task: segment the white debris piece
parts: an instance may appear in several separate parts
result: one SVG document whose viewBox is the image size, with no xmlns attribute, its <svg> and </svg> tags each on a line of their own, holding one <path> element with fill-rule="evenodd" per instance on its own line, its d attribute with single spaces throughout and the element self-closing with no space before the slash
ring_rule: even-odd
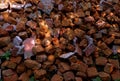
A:
<svg viewBox="0 0 120 81">
<path fill-rule="evenodd" d="M 33 56 L 33 52 L 32 49 L 35 45 L 35 39 L 31 37 L 32 38 L 27 38 L 27 39 L 23 41 L 24 49 L 24 59 L 31 58 L 29 57 Z"/>
<path fill-rule="evenodd" d="M 77 38 L 76 36 L 73 40 L 73 43 L 75 47 L 75 51 L 74 52 L 70 52 L 63 54 L 58 57 L 63 58 L 65 59 L 68 58 L 76 53 L 79 53 L 77 54 L 82 55 L 82 52 L 77 43 Z"/>
<path fill-rule="evenodd" d="M 15 46 L 20 46 L 21 42 L 22 44 L 22 39 L 18 36 L 16 36 L 13 40 L 14 47 Z"/>
<path fill-rule="evenodd" d="M 17 54 L 23 54 L 23 51 L 24 45 L 20 45 L 22 46 L 16 46 L 14 47 L 18 48 Z"/>
<path fill-rule="evenodd" d="M 80 49 L 78 44 L 77 43 L 77 38 L 76 36 L 73 40 L 73 43 L 75 47 L 75 51 L 74 52 L 81 56 L 82 54 L 82 50 Z"/>
<path fill-rule="evenodd" d="M 6 27 L 10 25 L 9 23 L 4 23 L 2 27 L 4 29 L 8 28 Z"/>
<path fill-rule="evenodd" d="M 32 7 L 32 4 L 31 3 L 27 3 L 26 5 L 25 3 L 24 9 L 31 7 Z"/>
<path fill-rule="evenodd" d="M 93 40 L 90 36 L 86 35 L 85 34 L 85 38 L 88 40 L 88 44 L 89 43 L 87 47 L 89 47 L 92 43 L 93 45 Z"/>
<path fill-rule="evenodd" d="M 12 9 L 19 10 L 23 8 L 25 5 L 25 1 L 23 4 L 13 3 L 9 2 L 11 10 Z"/>
<path fill-rule="evenodd" d="M 99 6 L 100 4 L 100 9 L 103 10 L 103 2 L 106 0 L 100 0 Z"/>
<path fill-rule="evenodd" d="M 85 36 L 85 37 L 88 41 L 88 45 L 83 51 L 85 52 L 86 56 L 88 56 L 95 51 L 95 45 L 93 44 L 93 40 L 90 36 L 86 35 Z"/>
<path fill-rule="evenodd" d="M 67 53 L 60 55 L 60 58 L 64 58 L 65 59 L 70 57 L 71 56 L 75 54 L 75 52 L 71 52 Z"/>
<path fill-rule="evenodd" d="M 23 51 L 24 45 L 19 45 L 24 41 L 18 36 L 17 36 L 13 39 L 13 43 L 14 47 L 18 49 L 17 54 L 23 54 Z"/>
</svg>

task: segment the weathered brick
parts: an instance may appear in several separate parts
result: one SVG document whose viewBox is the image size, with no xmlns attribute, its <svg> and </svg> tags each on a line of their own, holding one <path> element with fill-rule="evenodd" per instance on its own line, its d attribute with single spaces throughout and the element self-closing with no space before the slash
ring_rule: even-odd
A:
<svg viewBox="0 0 120 81">
<path fill-rule="evenodd" d="M 63 77 L 60 75 L 56 74 L 52 76 L 54 77 L 51 78 L 51 81 L 63 81 Z"/>
<path fill-rule="evenodd" d="M 98 72 L 99 76 L 102 80 L 103 81 L 110 81 L 111 79 L 110 74 L 103 72 L 99 72 L 99 74 Z"/>
<path fill-rule="evenodd" d="M 94 67 L 90 67 L 87 69 L 87 73 L 88 77 L 94 77 L 98 75 L 97 69 Z"/>
<path fill-rule="evenodd" d="M 107 58 L 103 57 L 100 57 L 96 58 L 96 62 L 95 60 L 96 64 L 97 65 L 106 65 L 107 61 Z"/>
<path fill-rule="evenodd" d="M 70 81 L 75 79 L 74 73 L 71 71 L 67 71 L 69 72 L 65 72 L 63 75 L 65 81 Z"/>
<path fill-rule="evenodd" d="M 107 63 L 104 68 L 104 71 L 107 73 L 111 73 L 113 70 L 113 65 L 109 63 Z"/>
<path fill-rule="evenodd" d="M 120 78 L 120 71 L 118 70 L 114 71 L 113 71 L 111 75 L 113 80 L 119 80 Z"/>
</svg>

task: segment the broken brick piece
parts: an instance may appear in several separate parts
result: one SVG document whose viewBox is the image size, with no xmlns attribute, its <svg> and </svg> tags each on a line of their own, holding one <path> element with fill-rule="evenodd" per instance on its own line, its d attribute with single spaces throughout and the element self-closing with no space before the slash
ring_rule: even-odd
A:
<svg viewBox="0 0 120 81">
<path fill-rule="evenodd" d="M 25 73 L 22 73 L 18 79 L 18 80 L 23 81 L 29 81 L 29 75 L 28 77 L 27 73 L 23 72 Z"/>
<path fill-rule="evenodd" d="M 113 71 L 111 75 L 113 80 L 119 80 L 120 78 L 120 71 L 118 70 L 114 71 Z"/>
<path fill-rule="evenodd" d="M 6 69 L 8 70 L 4 70 L 2 71 L 3 79 L 5 81 L 17 81 L 18 80 L 18 76 L 15 72 L 10 69 Z"/>
<path fill-rule="evenodd" d="M 90 67 L 87 69 L 87 73 L 88 77 L 94 77 L 98 75 L 97 69 L 94 67 Z"/>
<path fill-rule="evenodd" d="M 72 80 L 73 81 L 75 78 L 74 73 L 71 71 L 67 71 L 69 72 L 65 72 L 63 75 L 65 81 L 71 81 Z"/>
<path fill-rule="evenodd" d="M 16 69 L 16 72 L 19 73 L 23 73 L 26 69 L 25 65 L 23 64 L 19 64 Z"/>
<path fill-rule="evenodd" d="M 70 66 L 66 63 L 64 62 L 62 62 L 58 64 L 58 68 L 60 72 L 64 72 L 70 70 Z"/>
<path fill-rule="evenodd" d="M 75 77 L 75 80 L 78 81 L 83 81 L 81 77 Z"/>
<path fill-rule="evenodd" d="M 10 37 L 0 37 L 0 47 L 6 46 L 10 43 L 11 39 Z"/>
<path fill-rule="evenodd" d="M 114 44 L 120 44 L 120 39 L 115 39 L 114 42 Z"/>
<path fill-rule="evenodd" d="M 116 69 L 119 69 L 120 67 L 119 60 L 115 59 L 108 59 L 108 62 L 112 64 Z"/>
<path fill-rule="evenodd" d="M 107 73 L 111 73 L 113 70 L 113 65 L 109 63 L 107 63 L 104 68 L 104 71 Z"/>
<path fill-rule="evenodd" d="M 112 54 L 112 50 L 109 48 L 104 50 L 103 49 L 103 53 L 107 56 L 110 56 Z"/>
<path fill-rule="evenodd" d="M 60 75 L 56 74 L 52 76 L 54 77 L 51 78 L 51 81 L 63 81 L 63 77 Z"/>
<path fill-rule="evenodd" d="M 34 69 L 39 69 L 41 66 L 41 64 L 34 60 L 33 60 L 28 59 L 24 61 L 24 63 L 27 68 Z"/>
<path fill-rule="evenodd" d="M 107 58 L 103 57 L 99 57 L 97 58 L 96 59 L 96 65 L 106 65 L 107 61 Z"/>
<path fill-rule="evenodd" d="M 85 56 L 84 55 L 83 60 L 87 65 L 92 65 L 93 63 L 92 57 L 90 55 L 89 57 Z"/>
<path fill-rule="evenodd" d="M 110 74 L 109 74 L 105 72 L 99 72 L 99 76 L 102 80 L 103 81 L 110 81 L 111 79 Z"/>
<path fill-rule="evenodd" d="M 34 73 L 35 78 L 37 79 L 43 76 L 47 73 L 46 70 L 42 69 L 38 70 L 35 70 Z"/>
</svg>

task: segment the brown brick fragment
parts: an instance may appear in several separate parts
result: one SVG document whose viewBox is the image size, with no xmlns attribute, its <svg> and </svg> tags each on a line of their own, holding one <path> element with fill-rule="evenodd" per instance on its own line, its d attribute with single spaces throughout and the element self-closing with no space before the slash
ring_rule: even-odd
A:
<svg viewBox="0 0 120 81">
<path fill-rule="evenodd" d="M 110 81 L 111 79 L 110 74 L 103 72 L 99 72 L 99 76 L 102 80 L 103 81 Z"/>
<path fill-rule="evenodd" d="M 28 35 L 26 31 L 21 31 L 23 32 L 19 32 L 18 34 L 22 39 L 26 39 L 28 36 Z"/>
<path fill-rule="evenodd" d="M 111 75 L 113 80 L 117 80 L 120 79 L 120 71 L 118 70 L 114 71 L 113 71 Z"/>
<path fill-rule="evenodd" d="M 71 69 L 74 70 L 78 70 L 78 69 L 80 65 L 81 64 L 75 63 L 71 63 Z"/>
<path fill-rule="evenodd" d="M 26 74 L 29 76 L 33 74 L 33 71 L 31 69 L 27 69 Z"/>
<path fill-rule="evenodd" d="M 33 52 L 36 56 L 36 54 L 41 54 L 39 53 L 44 52 L 44 48 L 40 45 L 37 45 L 33 47 Z"/>
<path fill-rule="evenodd" d="M 10 69 L 6 69 L 8 70 L 3 70 L 2 73 L 3 76 L 10 76 L 14 74 L 14 72 Z"/>
<path fill-rule="evenodd" d="M 91 56 L 87 57 L 85 56 L 84 55 L 83 60 L 87 65 L 92 65 L 93 63 L 92 57 Z"/>
<path fill-rule="evenodd" d="M 81 18 L 75 18 L 74 20 L 74 24 L 77 25 L 81 25 L 83 23 Z"/>
<path fill-rule="evenodd" d="M 70 70 L 70 66 L 66 63 L 64 62 L 62 62 L 58 64 L 58 67 L 60 72 L 64 72 Z"/>
<path fill-rule="evenodd" d="M 71 69 L 76 70 L 82 72 L 86 73 L 85 72 L 87 71 L 88 65 L 82 62 L 79 62 L 75 63 L 71 63 Z"/>
<path fill-rule="evenodd" d="M 112 50 L 109 48 L 104 50 L 103 49 L 103 53 L 107 56 L 110 56 L 112 54 Z"/>
<path fill-rule="evenodd" d="M 43 62 L 47 60 L 47 55 L 43 54 L 39 55 L 36 55 L 36 60 L 39 62 Z"/>
<path fill-rule="evenodd" d="M 4 70 L 2 71 L 3 79 L 5 81 L 17 81 L 18 79 L 18 75 L 10 69 L 6 69 L 8 70 Z"/>
<path fill-rule="evenodd" d="M 16 74 L 13 75 L 5 77 L 7 76 L 4 76 L 3 79 L 5 81 L 18 81 L 18 75 Z"/>
<path fill-rule="evenodd" d="M 11 69 L 15 69 L 17 65 L 17 64 L 11 61 L 9 61 L 6 67 L 10 68 Z"/>
<path fill-rule="evenodd" d="M 9 61 L 5 61 L 1 64 L 1 68 L 4 68 L 8 65 Z"/>
<path fill-rule="evenodd" d="M 120 39 L 115 39 L 114 42 L 114 44 L 120 44 Z"/>
<path fill-rule="evenodd" d="M 63 81 L 63 77 L 57 74 L 53 75 L 53 77 L 51 79 L 51 81 Z"/>
<path fill-rule="evenodd" d="M 116 37 L 112 36 L 108 38 L 104 41 L 106 44 L 111 44 L 113 42 L 115 38 Z"/>
<path fill-rule="evenodd" d="M 84 78 L 88 77 L 87 76 L 87 74 L 83 72 L 77 72 L 76 75 L 77 76 Z"/>
<path fill-rule="evenodd" d="M 73 63 L 77 62 L 78 58 L 77 60 L 77 56 L 71 56 L 69 59 L 69 60 L 72 64 L 73 61 Z"/>
<path fill-rule="evenodd" d="M 23 72 L 25 73 L 22 73 L 18 79 L 18 80 L 23 81 L 29 81 L 29 75 L 28 77 L 27 73 Z"/>
<path fill-rule="evenodd" d="M 88 77 L 94 77 L 98 75 L 97 69 L 94 67 L 90 67 L 87 69 L 87 73 Z"/>
<path fill-rule="evenodd" d="M 83 81 L 81 77 L 75 77 L 75 80 L 78 81 Z"/>
<path fill-rule="evenodd" d="M 120 68 L 119 61 L 118 59 L 109 59 L 108 62 L 113 65 L 116 69 L 119 69 Z"/>
<path fill-rule="evenodd" d="M 46 74 L 46 70 L 42 69 L 38 70 L 35 70 L 34 73 L 35 78 L 39 78 L 45 75 Z"/>
<path fill-rule="evenodd" d="M 107 63 L 104 68 L 104 71 L 107 73 L 111 73 L 113 70 L 113 65 L 109 63 Z"/>
<path fill-rule="evenodd" d="M 18 64 L 21 62 L 22 58 L 21 56 L 16 56 L 18 57 L 12 57 L 11 56 L 10 61 Z"/>
<path fill-rule="evenodd" d="M 3 36 L 7 36 L 8 34 L 8 32 L 1 28 L 0 29 L 0 37 Z"/>
<path fill-rule="evenodd" d="M 84 18 L 85 20 L 85 22 L 94 22 L 95 20 L 93 16 L 89 16 Z"/>
<path fill-rule="evenodd" d="M 69 28 L 67 28 L 64 34 L 64 37 L 69 40 L 73 40 L 75 36 L 75 35 L 74 31 Z"/>
<path fill-rule="evenodd" d="M 103 50 L 107 49 L 108 47 L 104 42 L 98 41 L 98 42 L 97 46 Z"/>
<path fill-rule="evenodd" d="M 74 30 L 75 36 L 76 36 L 80 38 L 86 33 L 82 30 L 77 28 Z"/>
<path fill-rule="evenodd" d="M 71 19 L 67 19 L 66 16 L 62 21 L 62 26 L 70 26 L 71 22 Z"/>
<path fill-rule="evenodd" d="M 99 57 L 97 58 L 96 59 L 96 65 L 106 65 L 107 61 L 107 58 L 103 57 Z"/>
<path fill-rule="evenodd" d="M 50 67 L 53 63 L 54 62 L 46 61 L 42 63 L 44 64 L 41 66 L 45 69 Z"/>
<path fill-rule="evenodd" d="M 71 71 L 67 71 L 69 72 L 65 72 L 63 75 L 65 81 L 72 81 L 70 80 L 74 81 L 75 77 L 73 72 Z"/>
<path fill-rule="evenodd" d="M 19 64 L 16 69 L 17 73 L 23 73 L 26 69 L 27 68 L 23 65 L 25 64 Z"/>
<path fill-rule="evenodd" d="M 29 21 L 27 21 L 26 24 L 27 26 L 33 29 L 36 29 L 37 25 L 37 23 L 31 20 Z"/>
<path fill-rule="evenodd" d="M 39 69 L 41 66 L 41 64 L 34 60 L 33 60 L 28 59 L 24 61 L 25 66 L 28 68 L 35 69 Z"/>
<path fill-rule="evenodd" d="M 80 65 L 78 69 L 78 70 L 82 72 L 86 72 L 88 67 L 88 65 L 82 62 L 77 63 Z"/>
<path fill-rule="evenodd" d="M 0 47 L 6 46 L 10 43 L 11 39 L 10 37 L 0 37 Z"/>
<path fill-rule="evenodd" d="M 89 42 L 85 39 L 82 39 L 79 45 L 81 47 L 86 47 L 88 43 Z"/>
<path fill-rule="evenodd" d="M 17 24 L 17 23 L 16 19 L 10 16 L 6 17 L 8 18 L 4 18 L 6 22 L 13 24 Z"/>
<path fill-rule="evenodd" d="M 97 31 L 93 28 L 92 28 L 86 33 L 90 34 L 90 35 L 95 33 Z"/>
<path fill-rule="evenodd" d="M 83 10 L 82 9 L 78 9 L 76 13 L 77 16 L 80 17 L 85 17 L 85 14 Z"/>
<path fill-rule="evenodd" d="M 114 34 L 115 37 L 120 37 L 120 33 L 113 31 L 109 31 L 109 33 L 107 34 L 112 35 Z"/>
<path fill-rule="evenodd" d="M 94 38 L 98 39 L 102 38 L 102 34 L 100 33 L 95 33 L 94 36 Z"/>
<path fill-rule="evenodd" d="M 17 32 L 25 30 L 25 22 L 21 21 L 19 22 L 18 22 L 16 26 L 16 30 Z"/>
</svg>

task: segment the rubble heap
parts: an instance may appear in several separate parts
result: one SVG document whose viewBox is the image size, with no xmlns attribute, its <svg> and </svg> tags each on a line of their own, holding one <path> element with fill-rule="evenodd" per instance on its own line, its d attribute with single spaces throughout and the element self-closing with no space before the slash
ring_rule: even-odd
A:
<svg viewBox="0 0 120 81">
<path fill-rule="evenodd" d="M 1 65 L 0 72 L 0 80 L 5 81 L 116 81 L 120 80 L 120 0 L 1 0 L 0 3 L 0 67 Z"/>
</svg>

